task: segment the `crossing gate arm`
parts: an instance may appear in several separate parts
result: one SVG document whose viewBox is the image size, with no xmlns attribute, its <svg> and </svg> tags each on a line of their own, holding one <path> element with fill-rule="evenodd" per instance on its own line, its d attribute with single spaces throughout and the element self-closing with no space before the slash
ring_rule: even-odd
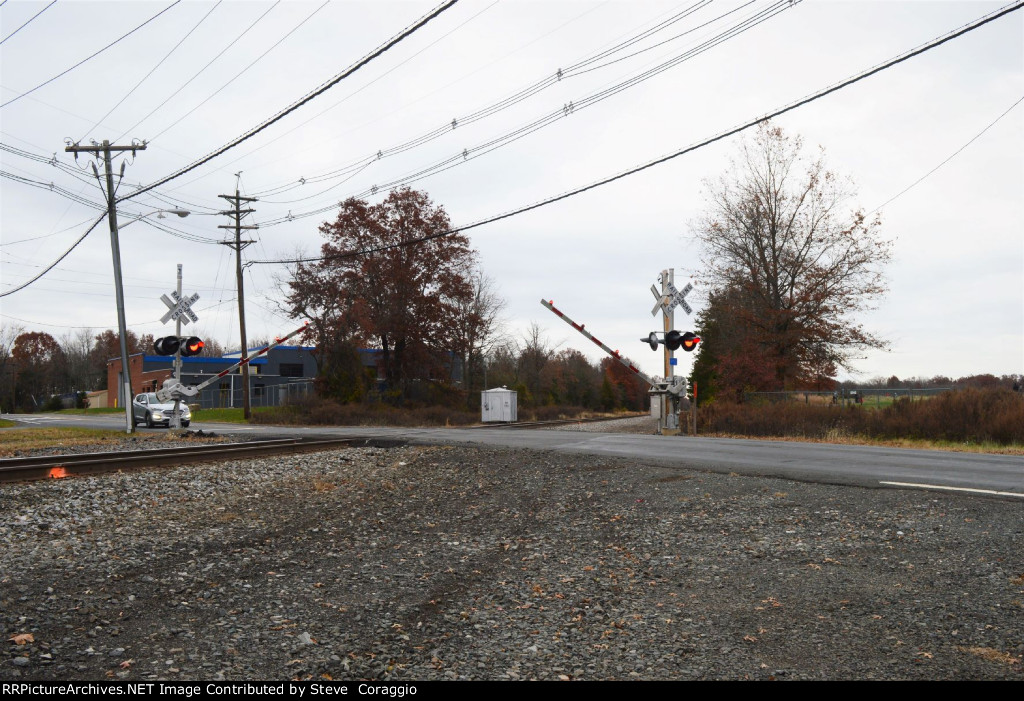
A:
<svg viewBox="0 0 1024 701">
<path fill-rule="evenodd" d="M 653 389 L 662 389 L 662 384 L 656 382 L 650 377 L 637 368 L 627 359 L 621 356 L 619 352 L 610 348 L 586 330 L 582 324 L 578 324 L 558 309 L 550 302 L 542 299 L 541 304 L 547 308 L 576 330 L 585 336 L 628 369 L 648 383 Z"/>
<path fill-rule="evenodd" d="M 265 354 L 270 350 L 282 344 L 289 339 L 307 329 L 311 322 L 307 320 L 302 326 L 285 336 L 276 338 L 274 342 L 259 350 L 251 356 L 245 356 L 246 349 L 242 350 L 243 356 L 240 361 L 207 380 L 195 386 L 180 384 L 172 378 L 165 380 L 164 387 L 156 392 L 158 398 L 161 402 L 172 401 L 176 398 L 196 397 L 200 392 L 234 370 Z"/>
</svg>

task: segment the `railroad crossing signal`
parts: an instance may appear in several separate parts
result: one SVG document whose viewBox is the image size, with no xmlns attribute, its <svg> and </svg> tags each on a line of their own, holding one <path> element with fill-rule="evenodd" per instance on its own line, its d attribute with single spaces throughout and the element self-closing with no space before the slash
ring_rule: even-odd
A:
<svg viewBox="0 0 1024 701">
<path fill-rule="evenodd" d="M 163 337 L 158 339 L 154 343 L 154 349 L 157 355 L 165 356 L 168 355 L 174 355 L 180 351 L 181 355 L 187 357 L 198 355 L 202 351 L 205 346 L 204 341 L 198 337 Z"/>
<path fill-rule="evenodd" d="M 664 334 L 664 340 L 658 338 L 657 332 L 652 332 L 645 338 L 641 338 L 640 340 L 650 345 L 651 349 L 656 351 L 658 344 L 664 343 L 668 349 L 673 351 L 681 348 L 687 352 L 692 352 L 701 340 L 699 336 L 689 331 L 684 333 L 676 330 L 671 330 Z"/>
</svg>

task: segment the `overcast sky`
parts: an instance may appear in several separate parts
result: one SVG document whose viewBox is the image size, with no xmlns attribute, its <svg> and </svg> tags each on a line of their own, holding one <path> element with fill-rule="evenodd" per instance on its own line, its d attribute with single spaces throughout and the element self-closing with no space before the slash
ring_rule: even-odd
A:
<svg viewBox="0 0 1024 701">
<path fill-rule="evenodd" d="M 695 144 L 899 55 L 1007 5 L 1001 2 L 799 2 L 771 14 L 773 0 L 699 2 L 535 2 L 463 0 L 390 50 L 268 129 L 197 169 L 120 205 L 121 222 L 159 208 L 186 207 L 193 215 L 134 223 L 120 232 L 128 327 L 139 334 L 174 334 L 159 296 L 174 290 L 176 264 L 183 263 L 185 294 L 197 293 L 199 322 L 185 329 L 236 347 L 239 339 L 233 252 L 224 245 L 224 193 L 258 197 L 246 262 L 318 254 L 321 223 L 335 218 L 331 206 L 353 194 L 380 201 L 384 186 L 467 151 L 451 168 L 408 183 L 445 208 L 455 225 L 468 224 L 576 188 Z M 0 161 L 0 292 L 22 285 L 72 245 L 101 213 L 103 197 L 92 175 L 91 156 L 64 153 L 65 141 L 149 142 L 147 150 L 115 159 L 126 168 L 118 196 L 158 180 L 223 146 L 326 83 L 436 7 L 438 2 L 103 2 L 6 0 L 0 7 Z M 884 233 L 894 241 L 888 293 L 860 322 L 892 343 L 890 352 L 866 352 L 853 378 L 1024 373 L 1024 104 L 1011 109 L 1024 95 L 1024 11 L 1017 11 L 919 56 L 776 119 L 785 132 L 801 136 L 811 154 L 821 146 L 831 169 L 853 179 L 858 193 L 851 206 L 881 210 Z M 578 348 L 597 361 L 603 354 L 538 303 L 546 298 L 651 374 L 661 374 L 661 358 L 638 339 L 661 327 L 649 289 L 662 269 L 673 267 L 679 289 L 699 270 L 701 252 L 691 233 L 706 204 L 703 181 L 721 176 L 743 137 L 734 136 L 589 192 L 467 232 L 482 264 L 506 300 L 508 328 L 515 336 L 537 321 L 553 346 Z M 61 335 L 117 327 L 109 230 L 105 220 L 55 268 L 33 285 L 0 299 L 0 324 Z M 248 338 L 280 335 L 299 326 L 275 307 L 287 267 L 258 263 L 245 268 Z M 559 73 L 560 80 L 471 124 L 467 117 Z M 561 109 L 559 119 L 492 150 L 479 147 Z M 685 59 L 601 100 L 589 98 L 677 58 Z M 673 18 L 659 31 L 581 68 L 571 68 Z M 397 154 L 373 156 L 447 125 L 440 137 Z M 695 52 L 759 11 L 764 21 Z M 906 193 L 899 194 L 963 147 L 962 151 Z M 677 309 L 675 327 L 686 331 L 692 319 Z M 697 313 L 704 303 L 698 287 L 688 298 Z M 136 31 L 76 68 L 67 70 L 138 27 Z M 692 358 L 680 352 L 680 374 L 688 374 Z M 178 236 L 149 227 L 149 221 L 173 226 Z M 71 172 L 33 157 L 77 168 Z"/>
</svg>

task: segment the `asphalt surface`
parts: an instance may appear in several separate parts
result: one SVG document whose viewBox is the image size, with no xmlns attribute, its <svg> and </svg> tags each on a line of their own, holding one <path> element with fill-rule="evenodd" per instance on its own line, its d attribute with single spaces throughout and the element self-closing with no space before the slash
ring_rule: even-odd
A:
<svg viewBox="0 0 1024 701">
<path fill-rule="evenodd" d="M 628 458 L 662 466 L 791 479 L 819 483 L 891 488 L 965 490 L 1012 499 L 1024 499 L 1024 457 L 1018 456 L 819 443 L 607 433 L 586 433 L 568 430 L 514 431 L 499 429 L 245 426 L 196 421 L 190 429 L 264 438 L 275 436 L 340 436 L 392 444 L 451 445 L 542 450 L 565 454 Z M 124 418 L 118 415 L 75 416 L 4 415 L 10 419 L 36 425 L 72 425 L 113 429 L 124 427 Z"/>
</svg>

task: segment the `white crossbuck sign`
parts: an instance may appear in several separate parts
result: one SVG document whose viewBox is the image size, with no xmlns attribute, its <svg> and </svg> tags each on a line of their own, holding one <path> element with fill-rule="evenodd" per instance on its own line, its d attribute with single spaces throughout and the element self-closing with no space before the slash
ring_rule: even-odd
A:
<svg viewBox="0 0 1024 701">
<path fill-rule="evenodd" d="M 685 299 L 686 295 L 693 289 L 693 285 L 689 283 L 680 291 L 675 288 L 674 284 L 668 282 L 667 289 L 667 295 L 662 295 L 653 284 L 651 290 L 656 300 L 658 301 L 652 310 L 652 316 L 656 316 L 658 311 L 663 308 L 666 314 L 670 311 L 677 305 L 681 307 L 687 314 L 692 314 L 692 309 Z"/>
<path fill-rule="evenodd" d="M 184 324 L 188 324 L 190 320 L 194 322 L 198 322 L 198 316 L 192 311 L 191 307 L 200 297 L 198 293 L 192 295 L 191 297 L 182 299 L 176 291 L 171 293 L 173 300 L 166 295 L 161 295 L 161 299 L 170 310 L 161 317 L 161 322 L 165 324 L 171 320 L 180 320 Z"/>
</svg>

